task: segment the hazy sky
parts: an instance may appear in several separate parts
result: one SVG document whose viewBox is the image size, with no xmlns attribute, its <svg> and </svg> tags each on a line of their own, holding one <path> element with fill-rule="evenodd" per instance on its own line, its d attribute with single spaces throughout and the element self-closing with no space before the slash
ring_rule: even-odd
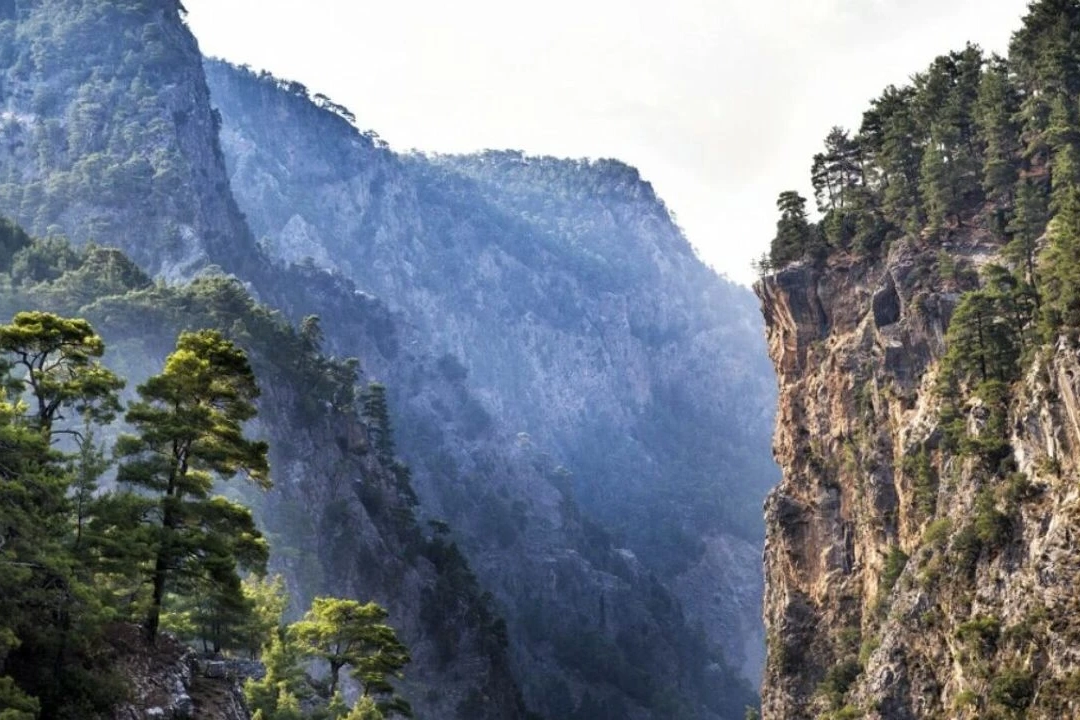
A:
<svg viewBox="0 0 1080 720">
<path fill-rule="evenodd" d="M 362 129 L 374 129 L 396 149 L 454 152 L 503 147 L 568 157 L 614 157 L 637 166 L 663 197 L 703 259 L 732 278 L 746 283 L 753 277 L 748 263 L 765 249 L 775 227 L 774 201 L 780 190 L 794 187 L 809 192 L 808 163 L 831 125 L 857 126 L 868 101 L 888 83 L 901 83 L 939 54 L 971 41 L 1002 53 L 1025 10 L 1026 0 L 551 0 L 528 3 L 494 0 L 185 0 L 191 26 L 204 52 L 298 81 L 353 110 Z"/>
</svg>

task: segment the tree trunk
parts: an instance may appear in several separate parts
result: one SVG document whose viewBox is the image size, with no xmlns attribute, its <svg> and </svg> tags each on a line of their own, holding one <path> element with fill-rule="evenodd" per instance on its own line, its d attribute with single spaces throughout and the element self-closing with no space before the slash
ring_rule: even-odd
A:
<svg viewBox="0 0 1080 720">
<path fill-rule="evenodd" d="M 146 639 L 151 644 L 155 643 L 160 621 L 160 616 L 166 584 L 169 560 L 168 542 L 167 535 L 163 540 L 156 559 L 153 580 L 152 602 L 148 612 L 146 627 Z"/>
<path fill-rule="evenodd" d="M 342 667 L 342 663 L 331 662 L 331 682 L 329 690 L 329 694 L 332 699 L 337 689 L 339 678 L 339 672 Z"/>
</svg>

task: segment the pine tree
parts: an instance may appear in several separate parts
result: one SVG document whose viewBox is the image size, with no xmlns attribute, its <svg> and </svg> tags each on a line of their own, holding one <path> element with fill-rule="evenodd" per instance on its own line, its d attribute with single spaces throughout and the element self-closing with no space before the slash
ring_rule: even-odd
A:
<svg viewBox="0 0 1080 720">
<path fill-rule="evenodd" d="M 1080 93 L 1080 50 L 1075 39 L 1080 35 L 1080 3 L 1075 0 L 1041 0 L 1032 4 L 1020 30 L 1015 33 L 1010 44 L 1009 61 L 1015 72 L 1024 96 L 1021 108 L 1026 160 L 1037 166 L 1048 159 L 1054 149 L 1048 136 L 1055 103 L 1062 109 Z"/>
<path fill-rule="evenodd" d="M 375 446 L 378 454 L 384 461 L 391 461 L 394 455 L 394 449 L 392 429 L 386 396 L 386 389 L 384 385 L 377 383 L 370 383 L 362 395 L 362 413 L 365 418 L 370 421 L 370 426 L 375 435 Z"/>
<path fill-rule="evenodd" d="M 781 193 L 777 201 L 777 209 L 782 213 L 777 225 L 777 233 L 771 244 L 770 259 L 774 267 L 781 267 L 805 256 L 811 246 L 812 231 L 807 219 L 806 200 L 794 190 Z"/>
<path fill-rule="evenodd" d="M 1020 95 L 1010 78 L 1007 64 L 1001 57 L 993 56 L 980 83 L 976 116 L 979 132 L 979 138 L 985 147 L 985 159 L 983 165 L 983 188 L 990 199 L 999 202 L 1011 202 L 1018 176 L 1020 143 L 1020 129 L 1015 120 L 1020 108 Z"/>
<path fill-rule="evenodd" d="M 215 330 L 180 334 L 175 351 L 167 358 L 163 372 L 138 387 L 139 401 L 131 406 L 125 418 L 139 434 L 122 436 L 117 443 L 117 454 L 124 459 L 116 478 L 122 485 L 137 488 L 153 497 L 160 511 L 152 547 L 155 559 L 146 572 L 153 591 L 145 623 L 148 640 L 155 640 L 166 593 L 171 587 L 182 592 L 204 582 L 231 598 L 239 592 L 238 566 L 259 570 L 266 564 L 266 546 L 256 529 L 248 509 L 211 494 L 214 478 L 227 479 L 241 472 L 261 487 L 269 487 L 266 443 L 245 438 L 241 424 L 255 416 L 254 401 L 259 393 L 245 353 Z"/>
<path fill-rule="evenodd" d="M 79 442 L 88 440 L 83 433 L 56 425 L 67 410 L 82 414 L 85 424 L 112 419 L 119 407 L 117 393 L 124 383 L 96 360 L 104 353 L 104 344 L 87 321 L 41 312 L 21 312 L 7 325 L 0 326 L 0 384 L 8 395 L 0 401 L 0 618 L 0 674 L 11 651 L 16 650 L 20 683 L 39 697 L 44 713 L 52 715 L 71 693 L 68 665 L 75 641 L 87 641 L 100 629 L 100 617 L 79 544 L 81 531 L 90 515 L 88 500 L 98 469 L 90 458 L 70 457 L 51 448 L 58 434 L 72 434 Z M 67 497 L 74 485 L 74 498 Z M 78 623 L 78 638 L 72 632 Z"/>
<path fill-rule="evenodd" d="M 917 126 L 913 115 L 914 89 L 909 87 L 899 89 L 890 85 L 882 96 L 871 103 L 871 109 L 865 113 L 859 135 L 860 142 L 877 169 L 876 183 L 882 191 L 881 209 L 886 219 L 901 230 L 914 230 L 922 226 L 922 217 L 918 186 L 922 159 Z"/>
<path fill-rule="evenodd" d="M 1042 184 L 1032 179 L 1025 179 L 1019 183 L 1015 192 L 1015 202 L 1013 210 L 1013 217 L 1006 229 L 1013 237 L 1004 249 L 1005 258 L 1021 268 L 1027 283 L 1034 287 L 1038 286 L 1036 269 L 1037 240 L 1043 235 L 1048 219 L 1047 198 Z"/>
<path fill-rule="evenodd" d="M 410 660 L 407 650 L 398 640 L 393 629 L 384 622 L 387 617 L 386 611 L 375 603 L 362 604 L 353 600 L 318 597 L 313 600 L 311 608 L 300 621 L 290 626 L 289 633 L 305 651 L 327 662 L 331 674 L 329 692 L 331 696 L 338 690 L 341 669 L 347 666 L 351 667 L 353 676 L 362 684 L 364 696 L 386 697 L 383 707 L 402 714 L 408 714 L 408 705 L 395 695 L 389 679 L 400 675 L 402 669 Z"/>
<path fill-rule="evenodd" d="M 949 158 L 945 157 L 946 142 L 934 139 L 932 135 L 931 145 L 923 151 L 920 172 L 919 190 L 925 204 L 928 230 L 932 233 L 938 232 L 949 215 L 954 213 L 957 203 L 955 192 L 956 187 Z"/>
<path fill-rule="evenodd" d="M 846 130 L 837 126 L 831 129 L 825 140 L 825 152 L 815 155 L 812 171 L 812 181 L 819 210 L 823 212 L 834 209 L 845 209 L 853 189 L 863 182 L 862 156 L 857 141 L 851 138 Z"/>
<path fill-rule="evenodd" d="M 104 354 L 104 343 L 85 319 L 65 318 L 46 312 L 19 312 L 9 325 L 0 326 L 0 349 L 22 376 L 11 379 L 18 386 L 16 391 L 28 393 L 32 402 L 35 426 L 46 435 L 51 435 L 54 422 L 61 417 L 61 411 L 70 408 L 96 422 L 109 422 L 119 409 L 117 394 L 125 383 L 95 360 Z"/>
<path fill-rule="evenodd" d="M 1074 339 L 1080 334 L 1080 188 L 1073 186 L 1069 194 L 1063 197 L 1058 212 L 1049 224 L 1047 231 L 1048 244 L 1040 260 L 1040 293 L 1043 299 L 1043 328 L 1046 339 L 1053 339 L 1062 333 Z"/>
</svg>

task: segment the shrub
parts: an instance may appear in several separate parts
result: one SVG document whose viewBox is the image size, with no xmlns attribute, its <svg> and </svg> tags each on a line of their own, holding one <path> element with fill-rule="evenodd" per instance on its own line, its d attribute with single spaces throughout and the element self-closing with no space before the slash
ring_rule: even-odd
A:
<svg viewBox="0 0 1080 720">
<path fill-rule="evenodd" d="M 903 552 L 898 546 L 892 546 L 886 559 L 879 587 L 879 593 L 883 596 L 888 594 L 892 590 L 903 571 L 908 560 L 908 555 Z"/>
<path fill-rule="evenodd" d="M 992 703 L 1017 711 L 1024 710 L 1030 704 L 1034 694 L 1034 680 L 1030 672 L 1020 669 L 1007 669 L 992 680 L 989 697 Z"/>
<path fill-rule="evenodd" d="M 828 698 L 833 709 L 839 709 L 851 685 L 861 673 L 862 668 L 856 657 L 848 657 L 828 669 L 825 678 L 819 686 L 818 691 Z"/>
</svg>

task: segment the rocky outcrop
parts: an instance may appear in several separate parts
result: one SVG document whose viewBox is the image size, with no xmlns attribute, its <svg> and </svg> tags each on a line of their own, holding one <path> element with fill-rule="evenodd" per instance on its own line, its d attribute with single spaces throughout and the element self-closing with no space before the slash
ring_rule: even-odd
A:
<svg viewBox="0 0 1080 720">
<path fill-rule="evenodd" d="M 195 651 L 167 634 L 161 635 L 154 646 L 146 646 L 140 627 L 119 625 L 110 630 L 110 643 L 115 652 L 114 669 L 129 682 L 132 699 L 113 710 L 112 720 L 247 720 L 251 717 L 245 705 L 241 688 L 242 676 L 226 670 L 224 662 L 202 662 Z"/>
<path fill-rule="evenodd" d="M 898 241 L 882 261 L 868 262 L 835 256 L 822 266 L 796 264 L 762 279 L 756 287 L 766 318 L 769 346 L 779 379 L 780 401 L 774 448 L 784 478 L 766 501 L 766 622 L 769 652 L 763 692 L 763 716 L 775 720 L 827 717 L 922 718 L 1054 717 L 1075 716 L 1075 603 L 1071 596 L 1080 567 L 1070 528 L 1080 499 L 1075 489 L 1080 433 L 1076 424 L 1077 353 L 1064 345 L 1042 349 L 1013 391 L 1009 414 L 1012 454 L 1004 466 L 987 469 L 978 455 L 949 444 L 940 416 L 943 395 L 935 389 L 948 321 L 961 293 L 979 282 L 971 270 L 997 258 L 998 248 L 979 231 L 967 231 L 942 249 L 923 241 Z M 988 409 L 976 398 L 961 408 L 969 438 L 985 433 Z"/>
<path fill-rule="evenodd" d="M 180 281 L 211 262 L 239 272 L 252 272 L 261 265 L 260 255 L 229 191 L 218 143 L 218 120 L 212 110 L 197 43 L 182 21 L 183 8 L 179 0 L 153 0 L 132 4 L 102 2 L 89 6 L 73 0 L 30 0 L 16 4 L 10 18 L 0 17 L 0 212 L 39 237 L 62 233 L 77 242 L 104 241 L 119 247 L 149 273 Z"/>
</svg>

